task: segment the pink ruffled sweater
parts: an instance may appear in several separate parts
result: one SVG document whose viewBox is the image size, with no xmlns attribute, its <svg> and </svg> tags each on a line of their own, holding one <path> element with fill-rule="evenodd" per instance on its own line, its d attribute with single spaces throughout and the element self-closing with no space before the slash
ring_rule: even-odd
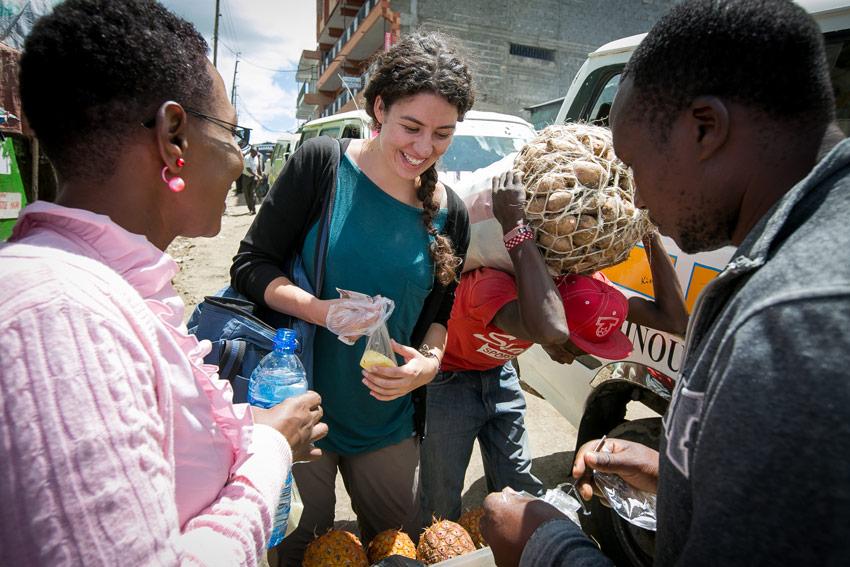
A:
<svg viewBox="0 0 850 567">
<path fill-rule="evenodd" d="M 172 259 L 140 236 L 127 232 L 105 216 L 37 201 L 23 211 L 10 243 L 0 246 L 0 523 L 0 565 L 255 565 L 270 532 L 272 511 L 292 461 L 286 438 L 270 427 L 253 424 L 247 406 L 233 405 L 229 384 L 217 378 L 216 367 L 202 364 L 210 345 L 185 333 L 183 305 L 170 283 L 178 268 Z"/>
</svg>

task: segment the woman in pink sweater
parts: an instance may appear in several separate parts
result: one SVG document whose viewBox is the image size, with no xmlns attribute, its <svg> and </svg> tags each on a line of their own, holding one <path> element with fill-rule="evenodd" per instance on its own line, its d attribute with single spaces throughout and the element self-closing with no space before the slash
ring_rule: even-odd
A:
<svg viewBox="0 0 850 567">
<path fill-rule="evenodd" d="M 202 360 L 210 345 L 185 334 L 182 303 L 170 283 L 178 267 L 163 251 L 176 236 L 213 236 L 219 231 L 226 192 L 243 168 L 239 143 L 247 145 L 247 132 L 238 126 L 221 78 L 206 58 L 207 45 L 194 28 L 152 0 L 69 0 L 35 25 L 21 61 L 21 92 L 24 111 L 59 174 L 60 194 L 56 204 L 36 202 L 23 211 L 10 242 L 0 249 L 0 565 L 255 565 L 270 532 L 272 512 L 292 461 L 318 457 L 310 443 L 324 435 L 318 395 L 312 392 L 265 411 L 232 404 L 229 386 Z"/>
</svg>

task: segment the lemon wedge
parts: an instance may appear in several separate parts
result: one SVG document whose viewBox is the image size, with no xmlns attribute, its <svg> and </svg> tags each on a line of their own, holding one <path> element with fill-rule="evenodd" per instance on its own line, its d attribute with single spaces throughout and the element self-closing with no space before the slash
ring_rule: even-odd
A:
<svg viewBox="0 0 850 567">
<path fill-rule="evenodd" d="M 361 359 L 360 366 L 365 369 L 372 367 L 397 367 L 396 363 L 388 357 L 382 354 L 372 350 L 367 350 Z"/>
</svg>

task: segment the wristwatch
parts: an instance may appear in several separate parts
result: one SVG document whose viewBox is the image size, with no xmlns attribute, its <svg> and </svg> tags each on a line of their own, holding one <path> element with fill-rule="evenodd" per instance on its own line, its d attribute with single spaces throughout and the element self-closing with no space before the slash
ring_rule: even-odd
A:
<svg viewBox="0 0 850 567">
<path fill-rule="evenodd" d="M 427 358 L 431 358 L 438 359 L 437 355 L 430 350 L 432 347 L 424 343 L 423 343 L 418 350 L 420 354 L 421 354 Z"/>
</svg>

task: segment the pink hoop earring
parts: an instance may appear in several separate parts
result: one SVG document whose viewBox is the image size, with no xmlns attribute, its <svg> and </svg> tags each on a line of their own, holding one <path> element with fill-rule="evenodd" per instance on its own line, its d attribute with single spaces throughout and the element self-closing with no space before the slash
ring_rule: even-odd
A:
<svg viewBox="0 0 850 567">
<path fill-rule="evenodd" d="M 179 193 L 185 189 L 185 182 L 182 177 L 175 175 L 170 180 L 166 178 L 166 173 L 168 169 L 168 166 L 165 166 L 162 170 L 161 175 L 163 182 L 167 184 L 168 188 L 175 193 Z"/>
</svg>

